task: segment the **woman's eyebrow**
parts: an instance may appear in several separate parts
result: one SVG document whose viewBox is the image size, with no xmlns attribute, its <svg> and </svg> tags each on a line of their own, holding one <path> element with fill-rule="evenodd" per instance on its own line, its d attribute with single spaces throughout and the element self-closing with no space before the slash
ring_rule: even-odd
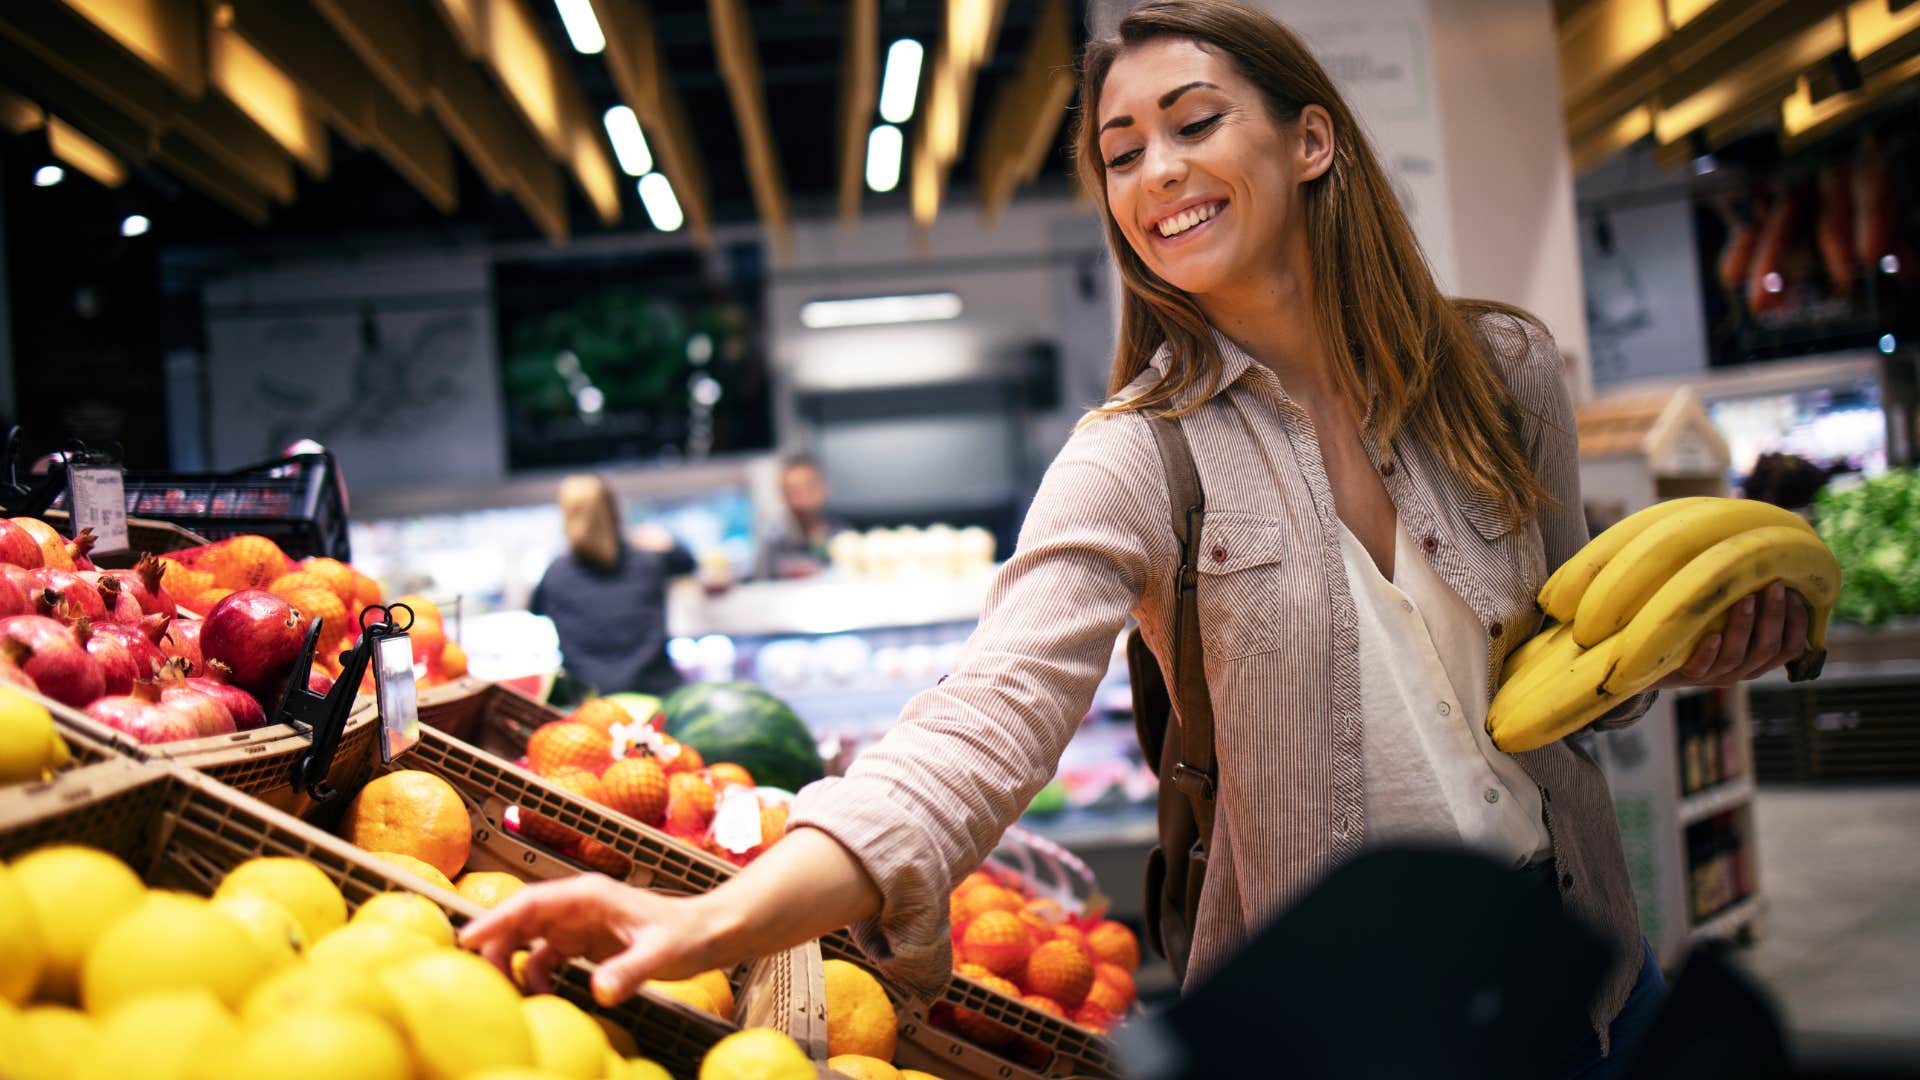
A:
<svg viewBox="0 0 1920 1080">
<path fill-rule="evenodd" d="M 1181 96 L 1190 90 L 1198 88 L 1218 89 L 1217 85 L 1204 81 L 1193 81 L 1168 91 L 1157 100 L 1158 107 L 1163 110 L 1170 108 Z M 1134 120 L 1130 114 L 1124 114 L 1111 118 L 1102 125 L 1096 135 L 1103 134 L 1108 128 L 1133 126 Z"/>
</svg>

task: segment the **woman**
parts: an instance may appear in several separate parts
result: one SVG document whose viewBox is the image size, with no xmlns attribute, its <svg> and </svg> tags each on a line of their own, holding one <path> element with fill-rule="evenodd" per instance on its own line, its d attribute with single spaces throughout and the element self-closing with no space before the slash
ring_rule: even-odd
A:
<svg viewBox="0 0 1920 1080">
<path fill-rule="evenodd" d="M 591 879 L 526 890 L 466 934 L 498 963 L 521 941 L 542 940 L 540 966 L 572 953 L 602 960 L 596 991 L 617 998 L 646 976 L 677 977 L 848 926 L 894 978 L 930 994 L 947 979 L 946 889 L 975 866 L 1050 776 L 1132 611 L 1165 669 L 1176 565 L 1166 483 L 1147 416 L 1174 413 L 1191 444 L 1207 499 L 1198 594 L 1219 767 L 1216 819 L 1188 973 L 1190 987 L 1330 865 L 1368 843 L 1439 832 L 1524 868 L 1612 936 L 1621 956 L 1591 1014 L 1594 1038 L 1567 1071 L 1582 1070 L 1645 1024 L 1660 978 L 1643 945 L 1606 785 L 1591 760 L 1562 743 L 1509 758 L 1481 733 L 1494 672 L 1539 623 L 1532 598 L 1550 570 L 1584 544 L 1572 417 L 1552 342 L 1534 321 L 1497 305 L 1450 302 L 1439 294 L 1384 174 L 1331 80 L 1294 36 L 1267 17 L 1227 3 L 1186 0 L 1141 7 L 1084 57 L 1076 144 L 1082 175 L 1103 200 L 1109 244 L 1126 287 L 1112 401 L 1078 429 L 1049 471 L 956 671 L 910 704 L 897 727 L 849 770 L 800 794 L 790 836 L 722 889 L 693 900 L 663 899 Z M 1804 644 L 1805 614 L 1777 587 L 1738 606 L 1723 634 L 1706 640 L 1675 682 L 1723 683 L 1781 665 Z M 1624 724 L 1646 710 L 1645 697 L 1603 719 Z"/>
<path fill-rule="evenodd" d="M 667 655 L 666 590 L 671 577 L 693 572 L 694 558 L 665 531 L 651 525 L 637 531 L 632 545 L 622 535 L 617 499 L 604 479 L 578 474 L 562 481 L 558 497 L 569 552 L 551 563 L 533 593 L 529 609 L 553 620 L 564 664 L 570 675 L 603 694 L 634 692 L 665 695 L 680 685 L 681 679 Z"/>
</svg>

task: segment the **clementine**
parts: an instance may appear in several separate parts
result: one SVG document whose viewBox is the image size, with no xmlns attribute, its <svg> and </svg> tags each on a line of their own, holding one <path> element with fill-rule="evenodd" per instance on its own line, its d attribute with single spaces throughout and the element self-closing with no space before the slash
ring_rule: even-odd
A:
<svg viewBox="0 0 1920 1080">
<path fill-rule="evenodd" d="M 397 770 L 371 780 L 348 806 L 341 832 L 348 841 L 368 851 L 388 851 L 418 857 L 449 879 L 459 874 L 470 851 L 473 824 L 460 794 L 443 778 L 418 770 Z"/>
</svg>

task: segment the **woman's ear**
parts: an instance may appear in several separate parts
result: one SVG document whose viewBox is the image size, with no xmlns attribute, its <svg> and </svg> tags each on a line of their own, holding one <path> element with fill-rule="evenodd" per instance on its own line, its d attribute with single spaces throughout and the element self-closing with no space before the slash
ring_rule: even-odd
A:
<svg viewBox="0 0 1920 1080">
<path fill-rule="evenodd" d="M 1298 138 L 1296 149 L 1302 182 L 1318 179 L 1330 169 L 1334 159 L 1336 135 L 1329 112 L 1322 105 L 1310 104 L 1303 107 L 1296 123 Z"/>
</svg>

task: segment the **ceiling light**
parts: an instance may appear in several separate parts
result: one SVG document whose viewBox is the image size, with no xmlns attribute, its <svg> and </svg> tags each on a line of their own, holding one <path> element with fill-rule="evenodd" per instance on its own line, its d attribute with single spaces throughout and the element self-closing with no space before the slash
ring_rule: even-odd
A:
<svg viewBox="0 0 1920 1080">
<path fill-rule="evenodd" d="M 1718 167 L 1717 159 L 1711 151 L 1704 132 L 1697 130 L 1689 135 L 1689 146 L 1693 173 L 1698 177 L 1714 173 Z"/>
<path fill-rule="evenodd" d="M 576 51 L 585 54 L 597 54 L 604 50 L 606 42 L 601 28 L 589 0 L 554 0 L 569 38 Z"/>
<path fill-rule="evenodd" d="M 1884 354 L 1891 354 L 1895 351 L 1897 344 L 1895 337 L 1892 333 L 1883 334 L 1879 341 L 1879 349 Z"/>
<path fill-rule="evenodd" d="M 882 118 L 892 124 L 904 124 L 913 114 L 923 59 L 923 48 L 916 40 L 903 38 L 894 42 L 889 48 L 879 99 L 879 111 Z"/>
<path fill-rule="evenodd" d="M 627 105 L 618 105 L 608 109 L 604 115 L 604 123 L 621 169 L 630 176 L 640 177 L 652 170 L 652 157 L 636 115 Z"/>
<path fill-rule="evenodd" d="M 149 231 L 150 221 L 145 215 L 135 213 L 127 215 L 122 221 L 120 229 L 122 236 L 130 238 L 144 235 Z"/>
<path fill-rule="evenodd" d="M 1777 294 L 1782 292 L 1784 288 L 1784 281 L 1781 274 L 1770 270 L 1762 278 L 1763 287 L 1766 292 L 1772 294 Z"/>
<path fill-rule="evenodd" d="M 815 329 L 955 319 L 962 313 L 963 306 L 959 295 L 947 292 L 814 301 L 804 304 L 801 310 L 801 323 L 808 328 Z"/>
<path fill-rule="evenodd" d="M 58 165 L 49 164 L 39 167 L 34 174 L 33 181 L 36 187 L 49 187 L 59 184 L 65 177 L 65 170 Z"/>
<path fill-rule="evenodd" d="M 1879 266 L 1882 272 L 1891 275 L 1899 274 L 1901 266 L 1900 260 L 1896 254 L 1889 253 L 1882 256 L 1879 261 Z"/>
<path fill-rule="evenodd" d="M 869 135 L 866 163 L 866 180 L 870 189 L 878 193 L 890 192 L 897 186 L 900 176 L 903 147 L 903 138 L 900 129 L 887 123 L 873 128 Z"/>
<path fill-rule="evenodd" d="M 641 178 L 638 184 L 639 195 L 651 221 L 656 228 L 664 232 L 672 232 L 678 230 L 684 222 L 683 213 L 668 179 L 662 173 L 652 172 Z"/>
</svg>

